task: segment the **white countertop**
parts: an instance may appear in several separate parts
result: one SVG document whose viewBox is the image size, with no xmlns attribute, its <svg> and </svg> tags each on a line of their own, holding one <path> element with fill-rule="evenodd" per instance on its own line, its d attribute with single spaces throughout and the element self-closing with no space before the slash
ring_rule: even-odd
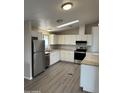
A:
<svg viewBox="0 0 124 93">
<path fill-rule="evenodd" d="M 89 51 L 85 52 L 88 53 L 92 53 L 94 55 L 99 55 L 99 52 Z"/>
<path fill-rule="evenodd" d="M 91 61 L 87 60 L 83 60 L 81 63 L 81 64 L 94 66 L 99 66 L 99 62 Z"/>
</svg>

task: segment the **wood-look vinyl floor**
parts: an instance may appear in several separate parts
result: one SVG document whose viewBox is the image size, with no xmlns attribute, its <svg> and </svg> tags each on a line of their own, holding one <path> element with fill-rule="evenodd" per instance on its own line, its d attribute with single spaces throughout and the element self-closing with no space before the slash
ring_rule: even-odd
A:
<svg viewBox="0 0 124 93">
<path fill-rule="evenodd" d="M 25 78 L 24 83 L 24 89 L 25 93 L 85 93 L 87 92 L 82 92 L 82 90 L 81 90 L 79 85 L 80 79 L 80 65 L 74 64 L 67 62 L 59 62 L 50 67 L 43 73 L 42 73 L 38 76 L 32 80 L 26 80 Z"/>
</svg>

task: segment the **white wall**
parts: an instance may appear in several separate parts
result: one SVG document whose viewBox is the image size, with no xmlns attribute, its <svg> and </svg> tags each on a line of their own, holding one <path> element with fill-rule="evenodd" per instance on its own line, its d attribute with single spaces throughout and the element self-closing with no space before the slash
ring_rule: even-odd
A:
<svg viewBox="0 0 124 93">
<path fill-rule="evenodd" d="M 31 31 L 30 33 L 31 29 L 31 22 L 29 21 L 24 21 L 24 77 L 28 79 L 31 79 L 32 77 L 32 68 L 31 70 L 32 64 L 31 65 L 32 60 L 31 49 Z"/>
<path fill-rule="evenodd" d="M 79 30 L 79 37 L 81 37 L 81 40 L 86 40 L 85 29 L 85 25 L 80 25 Z"/>
</svg>

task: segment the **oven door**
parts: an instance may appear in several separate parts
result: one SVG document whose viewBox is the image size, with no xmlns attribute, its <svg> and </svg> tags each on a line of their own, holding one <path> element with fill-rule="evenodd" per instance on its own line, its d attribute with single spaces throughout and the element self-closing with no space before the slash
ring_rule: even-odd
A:
<svg viewBox="0 0 124 93">
<path fill-rule="evenodd" d="M 74 53 L 74 60 L 83 60 L 85 57 L 86 56 L 86 52 L 82 52 L 76 51 Z"/>
</svg>

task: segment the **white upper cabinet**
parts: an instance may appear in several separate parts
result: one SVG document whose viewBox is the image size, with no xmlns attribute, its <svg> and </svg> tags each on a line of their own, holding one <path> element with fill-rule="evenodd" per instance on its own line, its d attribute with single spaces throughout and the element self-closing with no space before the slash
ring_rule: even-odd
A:
<svg viewBox="0 0 124 93">
<path fill-rule="evenodd" d="M 42 33 L 39 32 L 38 35 L 38 39 L 41 40 L 42 40 Z"/>
<path fill-rule="evenodd" d="M 76 37 L 76 35 L 67 35 L 63 36 L 65 37 L 65 42 L 64 40 L 65 44 L 70 45 L 75 45 Z"/>
<path fill-rule="evenodd" d="M 39 40 L 42 40 L 42 33 L 35 31 L 31 31 L 31 36 L 36 37 L 38 37 Z"/>
<path fill-rule="evenodd" d="M 49 40 L 50 44 L 60 44 L 71 45 L 75 45 L 76 40 L 77 41 L 82 41 L 80 40 L 87 41 L 89 46 L 93 45 L 92 44 L 92 35 L 82 35 L 84 36 L 78 35 L 50 35 L 50 39 Z"/>
<path fill-rule="evenodd" d="M 92 45 L 92 35 L 86 35 L 86 37 L 87 45 L 90 46 Z"/>
<path fill-rule="evenodd" d="M 92 26 L 92 51 L 95 52 L 99 52 L 99 30 L 98 26 L 94 26 L 93 28 Z"/>
<path fill-rule="evenodd" d="M 63 35 L 64 40 L 63 43 L 65 44 L 69 44 L 68 38 L 69 39 L 68 35 Z"/>
<path fill-rule="evenodd" d="M 54 44 L 54 35 L 50 35 L 49 38 L 49 42 L 50 44 Z"/>
<path fill-rule="evenodd" d="M 56 39 L 58 40 L 56 44 L 60 44 L 71 45 L 75 45 L 76 37 L 76 35 L 55 35 L 58 37 Z"/>
<path fill-rule="evenodd" d="M 81 35 L 76 35 L 76 41 L 80 41 L 81 39 Z"/>
<path fill-rule="evenodd" d="M 50 35 L 50 41 L 49 39 L 50 44 L 60 44 L 71 45 L 75 45 L 76 40 L 77 41 L 84 40 L 88 40 L 89 44 L 91 44 L 91 38 L 90 40 L 91 36 L 82 35 L 84 36 L 78 35 Z"/>
<path fill-rule="evenodd" d="M 57 44 L 57 39 L 58 41 L 57 35 L 51 34 L 49 37 L 49 43 L 52 44 Z"/>
<path fill-rule="evenodd" d="M 70 36 L 70 40 L 73 46 L 74 45 L 77 43 L 75 43 L 76 41 L 76 35 L 72 35 Z"/>
<path fill-rule="evenodd" d="M 92 44 L 92 35 L 91 34 L 89 35 L 90 34 L 85 34 L 85 27 L 83 24 L 79 29 L 79 34 L 75 35 L 77 34 L 73 35 L 53 35 L 55 34 L 50 35 L 50 44 L 60 44 L 71 45 L 75 45 L 75 42 L 78 41 L 87 41 L 88 42 L 88 46 L 91 46 Z"/>
<path fill-rule="evenodd" d="M 57 37 L 58 41 L 57 44 L 65 44 L 65 36 L 63 35 L 57 35 L 58 39 Z"/>
</svg>

